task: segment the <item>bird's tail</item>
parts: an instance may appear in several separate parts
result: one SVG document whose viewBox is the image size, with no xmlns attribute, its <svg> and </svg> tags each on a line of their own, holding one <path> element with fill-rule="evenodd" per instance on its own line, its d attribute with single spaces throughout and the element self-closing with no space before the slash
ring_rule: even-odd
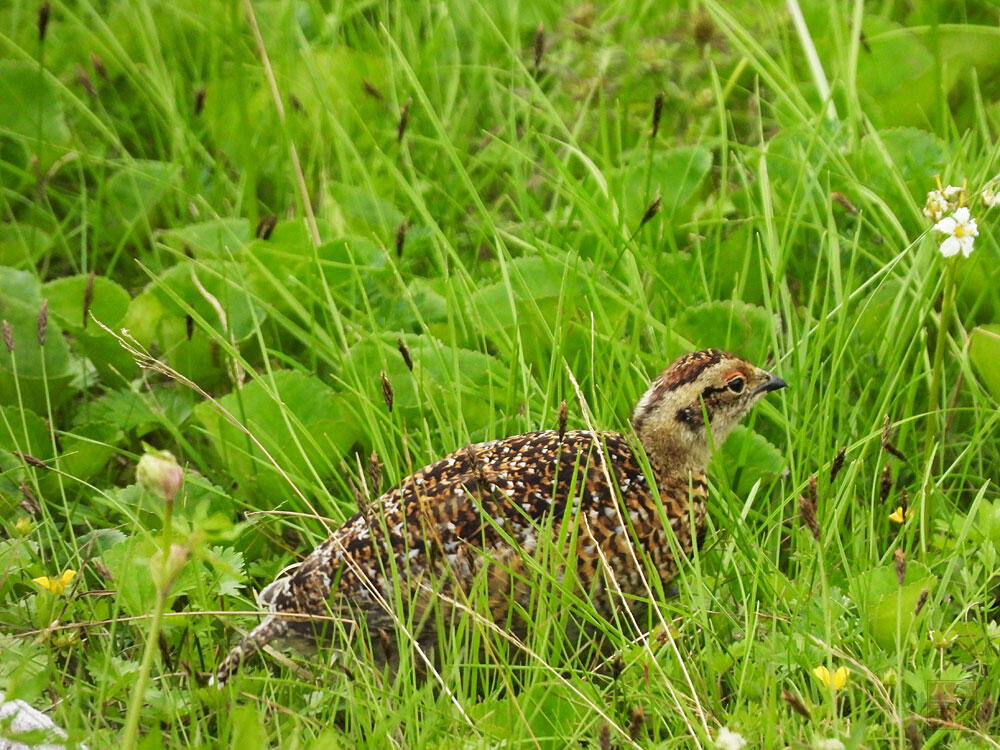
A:
<svg viewBox="0 0 1000 750">
<path fill-rule="evenodd" d="M 289 620 L 269 615 L 231 650 L 218 666 L 212 681 L 220 690 L 238 670 L 245 659 L 260 650 L 270 642 L 286 635 L 289 629 Z"/>
</svg>

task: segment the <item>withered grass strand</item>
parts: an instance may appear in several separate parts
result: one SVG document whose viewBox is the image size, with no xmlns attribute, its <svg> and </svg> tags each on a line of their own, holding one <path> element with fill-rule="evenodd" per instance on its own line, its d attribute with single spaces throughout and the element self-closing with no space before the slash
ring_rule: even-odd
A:
<svg viewBox="0 0 1000 750">
<path fill-rule="evenodd" d="M 88 322 L 90 309 L 93 302 L 94 294 L 95 272 L 92 271 L 88 274 L 83 297 L 81 326 L 86 329 Z"/>
<path fill-rule="evenodd" d="M 833 483 L 843 466 L 846 454 L 847 446 L 842 446 L 834 458 L 831 466 L 830 477 L 830 483 Z"/>
<path fill-rule="evenodd" d="M 47 327 L 49 315 L 48 304 L 48 299 L 43 299 L 36 321 L 36 329 L 37 339 L 40 347 L 44 347 L 47 331 Z"/>
<path fill-rule="evenodd" d="M 11 324 L 8 320 L 4 319 L 0 325 L 2 329 L 2 337 L 9 354 L 12 354 L 14 350 L 14 343 L 13 328 Z"/>
<path fill-rule="evenodd" d="M 534 70 L 536 74 L 540 70 L 545 51 L 545 29 L 543 23 L 539 23 L 535 30 L 533 42 Z"/>
<path fill-rule="evenodd" d="M 385 372 L 381 370 L 380 374 L 382 394 L 389 412 L 391 413 L 393 408 L 394 394 L 391 384 Z"/>
<path fill-rule="evenodd" d="M 782 689 L 782 698 L 791 709 L 808 720 L 811 720 L 811 713 L 798 696 L 792 693 L 787 689 Z"/>
<path fill-rule="evenodd" d="M 413 371 L 413 362 L 408 348 L 401 338 L 397 340 L 397 346 L 399 351 L 408 370 Z"/>
<path fill-rule="evenodd" d="M 816 541 L 819 542 L 821 538 L 820 529 L 816 516 L 816 504 L 804 496 L 800 496 L 799 501 L 799 506 L 800 518 L 804 524 L 809 530 Z"/>
<path fill-rule="evenodd" d="M 378 101 L 382 101 L 383 97 L 380 91 L 372 84 L 367 80 L 362 79 L 362 87 L 365 94 Z"/>
<path fill-rule="evenodd" d="M 883 503 L 887 500 L 891 492 L 893 483 L 891 469 L 891 465 L 887 462 L 883 470 L 880 483 L 880 498 Z"/>
<path fill-rule="evenodd" d="M 900 586 L 904 586 L 907 565 L 906 556 L 902 549 L 897 548 L 894 552 L 894 564 L 898 582 Z"/>
<path fill-rule="evenodd" d="M 921 592 L 914 609 L 914 616 L 918 615 L 926 603 L 929 593 L 929 589 L 925 588 Z"/>
<path fill-rule="evenodd" d="M 652 118 L 652 122 L 650 134 L 650 141 L 654 140 L 657 136 L 662 115 L 665 98 L 664 93 L 661 91 L 656 94 L 653 105 Z"/>
</svg>

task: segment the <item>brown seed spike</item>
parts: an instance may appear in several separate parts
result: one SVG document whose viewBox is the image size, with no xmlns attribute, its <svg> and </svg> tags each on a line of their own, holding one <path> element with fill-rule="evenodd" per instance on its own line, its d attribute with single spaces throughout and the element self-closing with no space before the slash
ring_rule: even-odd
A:
<svg viewBox="0 0 1000 750">
<path fill-rule="evenodd" d="M 44 347 L 45 343 L 49 313 L 48 308 L 48 299 L 43 299 L 36 321 L 36 333 L 38 342 L 40 347 Z"/>
<path fill-rule="evenodd" d="M 397 128 L 397 142 L 402 142 L 404 136 L 407 128 L 410 109 L 412 105 L 412 99 L 407 99 L 401 108 Z"/>
<path fill-rule="evenodd" d="M 414 367 L 409 350 L 404 342 L 401 338 L 397 340 L 397 346 L 407 368 L 412 372 Z"/>
<path fill-rule="evenodd" d="M 560 403 L 558 419 L 558 436 L 559 442 L 562 442 L 565 435 L 568 416 L 567 402 L 563 399 Z"/>
<path fill-rule="evenodd" d="M 599 744 L 600 750 L 611 750 L 611 740 L 610 729 L 607 723 L 604 723 L 601 728 L 599 735 Z"/>
<path fill-rule="evenodd" d="M 38 458 L 28 453 L 19 451 L 12 451 L 13 455 L 21 459 L 29 465 L 38 468 L 47 468 L 45 462 Z"/>
<path fill-rule="evenodd" d="M 396 229 L 395 248 L 397 258 L 401 258 L 403 253 L 408 226 L 407 221 L 404 219 Z"/>
<path fill-rule="evenodd" d="M 811 714 L 800 698 L 786 689 L 782 689 L 782 698 L 794 711 L 808 720 L 811 720 Z"/>
<path fill-rule="evenodd" d="M 262 240 L 268 240 L 272 234 L 277 224 L 277 216 L 269 214 L 264 214 L 259 217 L 255 233 L 255 237 Z"/>
<path fill-rule="evenodd" d="M 38 39 L 40 43 L 45 40 L 50 17 L 50 3 L 46 1 L 41 4 L 38 11 L 37 18 Z"/>
<path fill-rule="evenodd" d="M 905 734 L 911 750 L 920 750 L 923 746 L 923 737 L 915 718 L 911 717 L 907 719 L 905 726 Z"/>
<path fill-rule="evenodd" d="M 533 43 L 534 61 L 534 70 L 536 74 L 539 72 L 544 55 L 545 49 L 545 29 L 543 23 L 539 23 L 535 31 Z"/>
<path fill-rule="evenodd" d="M 652 220 L 661 209 L 662 195 L 657 194 L 647 208 L 640 221 L 638 229 L 640 229 L 651 220 Z"/>
<path fill-rule="evenodd" d="M 629 738 L 635 741 L 637 740 L 642 727 L 645 721 L 645 715 L 642 707 L 637 707 L 633 709 L 628 730 Z"/>
<path fill-rule="evenodd" d="M 929 589 L 923 588 L 914 609 L 914 618 L 919 614 L 926 603 L 929 593 Z"/>
<path fill-rule="evenodd" d="M 97 93 L 90 78 L 85 69 L 81 65 L 76 65 L 75 76 L 77 82 L 84 90 L 91 99 L 97 99 Z"/>
<path fill-rule="evenodd" d="M 385 402 L 390 413 L 392 413 L 394 396 L 393 390 L 390 382 L 385 372 L 380 372 L 382 394 Z"/>
<path fill-rule="evenodd" d="M 906 570 L 906 556 L 902 549 L 897 548 L 894 553 L 894 563 L 898 582 L 900 586 L 904 585 Z"/>
<path fill-rule="evenodd" d="M 881 446 L 886 452 L 905 462 L 907 461 L 906 456 L 890 441 L 892 426 L 890 416 L 886 413 L 884 421 L 881 438 Z"/>
<path fill-rule="evenodd" d="M 23 498 L 20 503 L 20 507 L 28 513 L 33 516 L 37 515 L 42 510 L 36 497 L 30 488 L 22 481 L 19 484 L 19 489 Z"/>
<path fill-rule="evenodd" d="M 893 482 L 891 470 L 891 466 L 888 462 L 885 464 L 880 483 L 880 498 L 883 503 L 887 500 L 891 492 Z"/>
<path fill-rule="evenodd" d="M 800 496 L 799 503 L 800 518 L 818 543 L 821 538 L 821 531 L 816 516 L 816 505 L 804 496 Z"/>
<path fill-rule="evenodd" d="M 12 354 L 14 350 L 14 343 L 13 330 L 12 326 L 8 320 L 4 319 L 0 325 L 2 329 L 2 337 L 9 354 Z"/>
<path fill-rule="evenodd" d="M 197 89 L 195 93 L 194 106 L 194 112 L 195 116 L 200 116 L 203 111 L 207 95 L 207 88 L 203 86 Z"/>
<path fill-rule="evenodd" d="M 107 71 L 103 60 L 97 53 L 91 52 L 90 55 L 90 62 L 95 71 L 103 80 L 108 81 L 108 76 Z"/>
<path fill-rule="evenodd" d="M 813 474 L 809 477 L 807 486 L 808 488 L 808 496 L 814 507 L 818 507 L 818 484 L 815 475 Z"/>
<path fill-rule="evenodd" d="M 665 99 L 664 92 L 661 91 L 656 94 L 653 105 L 652 120 L 652 125 L 650 133 L 650 140 L 655 140 L 657 136 L 662 115 Z"/>
<path fill-rule="evenodd" d="M 86 329 L 88 322 L 90 310 L 94 296 L 94 292 L 95 272 L 91 271 L 88 275 L 83 297 L 82 316 L 82 327 Z"/>
<path fill-rule="evenodd" d="M 843 467 L 846 454 L 847 446 L 842 446 L 836 455 L 832 463 L 830 474 L 830 483 L 832 484 Z"/>
</svg>

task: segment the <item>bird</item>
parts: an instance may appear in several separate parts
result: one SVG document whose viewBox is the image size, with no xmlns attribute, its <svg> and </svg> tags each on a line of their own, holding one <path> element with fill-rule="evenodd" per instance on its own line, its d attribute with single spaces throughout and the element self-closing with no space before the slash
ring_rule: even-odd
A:
<svg viewBox="0 0 1000 750">
<path fill-rule="evenodd" d="M 281 573 L 257 598 L 268 615 L 219 662 L 212 681 L 221 689 L 247 658 L 274 641 L 295 644 L 315 643 L 320 626 L 335 620 L 367 631 L 373 656 L 383 662 L 392 659 L 398 623 L 426 624 L 431 606 L 451 606 L 477 584 L 486 586 L 489 617 L 500 627 L 509 627 L 514 613 L 528 608 L 536 567 L 525 562 L 561 534 L 573 557 L 571 574 L 602 615 L 611 617 L 619 601 L 649 597 L 648 571 L 654 571 L 665 585 L 678 574 L 677 548 L 688 555 L 705 530 L 708 487 L 705 474 L 713 446 L 719 444 L 766 393 L 786 387 L 782 378 L 736 355 L 716 348 L 682 355 L 653 380 L 631 413 L 632 434 L 561 429 L 531 432 L 465 446 L 404 478 L 397 486 L 354 515 L 306 557 Z"/>
</svg>

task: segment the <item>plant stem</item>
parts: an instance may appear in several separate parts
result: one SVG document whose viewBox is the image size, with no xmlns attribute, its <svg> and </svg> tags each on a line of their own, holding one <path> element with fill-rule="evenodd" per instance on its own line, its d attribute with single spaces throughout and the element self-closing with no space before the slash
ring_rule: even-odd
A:
<svg viewBox="0 0 1000 750">
<path fill-rule="evenodd" d="M 929 391 L 924 443 L 924 465 L 929 468 L 929 463 L 933 459 L 936 445 L 943 445 L 944 438 L 943 429 L 938 433 L 939 421 L 938 407 L 943 375 L 943 355 L 954 309 L 956 285 L 955 280 L 957 264 L 954 259 L 948 259 L 942 304 L 935 345 L 930 387 Z M 929 489 L 933 472 L 928 470 L 927 477 L 921 499 L 921 512 L 920 531 L 922 552 L 926 552 L 931 518 L 931 494 Z"/>
<path fill-rule="evenodd" d="M 144 702 L 145 692 L 149 682 L 154 653 L 158 643 L 168 596 L 175 577 L 162 575 L 158 576 L 154 573 L 153 577 L 156 582 L 156 598 L 148 637 L 145 646 L 139 673 L 128 708 L 122 746 L 126 750 L 134 750 L 137 744 L 139 719 Z M 172 541 L 172 520 L 173 498 L 164 501 L 164 526 L 163 530 L 162 565 L 164 572 L 169 564 Z M 155 562 L 151 560 L 151 572 Z"/>
</svg>

